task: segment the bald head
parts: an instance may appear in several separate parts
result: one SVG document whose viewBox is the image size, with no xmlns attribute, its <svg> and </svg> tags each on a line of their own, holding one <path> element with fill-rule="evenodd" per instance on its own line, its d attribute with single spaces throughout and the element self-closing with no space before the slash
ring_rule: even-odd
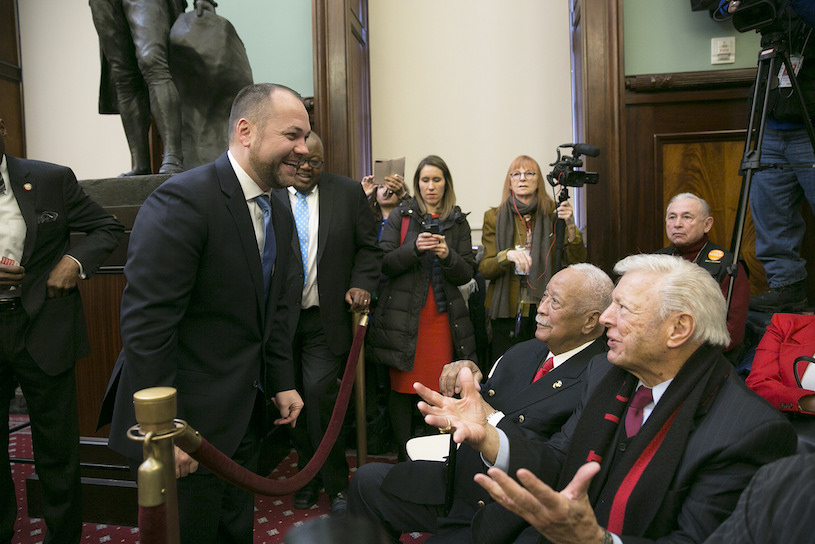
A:
<svg viewBox="0 0 815 544">
<path fill-rule="evenodd" d="M 299 94 L 287 87 L 273 84 L 255 84 L 242 89 L 235 99 L 230 116 L 229 151 L 244 171 L 265 191 L 292 185 L 297 168 L 309 151 L 305 142 L 310 132 L 308 114 Z"/>
</svg>

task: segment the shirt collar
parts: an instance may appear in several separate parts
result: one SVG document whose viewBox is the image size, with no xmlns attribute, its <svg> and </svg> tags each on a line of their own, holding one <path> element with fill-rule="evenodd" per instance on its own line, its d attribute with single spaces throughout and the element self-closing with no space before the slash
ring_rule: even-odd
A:
<svg viewBox="0 0 815 544">
<path fill-rule="evenodd" d="M 234 171 L 247 201 L 254 199 L 262 194 L 270 195 L 269 192 L 264 193 L 255 181 L 247 174 L 234 157 L 230 151 L 227 151 L 227 156 Z"/>
<path fill-rule="evenodd" d="M 595 340 L 591 340 L 583 344 L 566 352 L 556 355 L 549 353 L 552 355 L 554 368 L 557 368 L 561 364 L 565 362 L 569 359 L 575 355 L 588 347 Z"/>
<path fill-rule="evenodd" d="M 653 405 L 655 406 L 659 401 L 669 386 L 672 382 L 674 378 L 672 378 L 653 387 L 652 389 Z M 645 385 L 640 379 L 637 385 Z"/>
</svg>

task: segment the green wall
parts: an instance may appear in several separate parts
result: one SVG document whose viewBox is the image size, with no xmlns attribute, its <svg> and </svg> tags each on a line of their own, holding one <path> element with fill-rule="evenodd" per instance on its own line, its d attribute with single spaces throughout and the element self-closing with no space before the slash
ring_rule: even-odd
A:
<svg viewBox="0 0 815 544">
<path fill-rule="evenodd" d="M 216 9 L 216 13 L 226 18 L 232 23 L 246 48 L 255 82 L 270 82 L 284 84 L 294 89 L 304 96 L 313 96 L 313 56 L 311 0 L 220 0 Z"/>
<path fill-rule="evenodd" d="M 730 21 L 722 22 L 713 21 L 707 11 L 692 12 L 689 0 L 624 0 L 624 29 L 625 75 L 632 75 L 746 68 L 756 66 L 760 44 L 760 35 L 754 32 L 740 33 L 735 30 Z M 711 38 L 736 36 L 736 62 L 732 64 L 711 65 L 710 60 Z"/>
</svg>

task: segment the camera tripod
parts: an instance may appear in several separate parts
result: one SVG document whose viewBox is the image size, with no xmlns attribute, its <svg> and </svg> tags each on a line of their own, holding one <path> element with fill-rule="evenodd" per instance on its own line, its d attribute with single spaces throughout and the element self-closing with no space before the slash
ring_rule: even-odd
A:
<svg viewBox="0 0 815 544">
<path fill-rule="evenodd" d="M 728 312 L 730 307 L 733 289 L 737 272 L 751 184 L 753 175 L 756 171 L 774 168 L 811 168 L 815 165 L 767 164 L 761 166 L 761 151 L 766 123 L 768 101 L 773 88 L 771 84 L 773 78 L 778 76 L 781 67 L 784 67 L 803 113 L 803 119 L 811 143 L 815 150 L 815 134 L 794 69 L 790 59 L 786 33 L 778 31 L 762 37 L 762 47 L 758 57 L 758 68 L 753 92 L 752 105 L 748 125 L 744 151 L 739 171 L 743 178 L 731 244 L 732 261 L 726 269 L 730 279 L 726 296 Z"/>
</svg>

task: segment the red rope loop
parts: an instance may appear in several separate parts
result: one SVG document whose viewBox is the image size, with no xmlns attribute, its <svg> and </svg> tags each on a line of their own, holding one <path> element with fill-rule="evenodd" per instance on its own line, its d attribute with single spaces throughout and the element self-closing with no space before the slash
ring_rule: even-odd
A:
<svg viewBox="0 0 815 544">
<path fill-rule="evenodd" d="M 196 451 L 187 453 L 212 472 L 236 486 L 256 494 L 267 496 L 280 496 L 290 494 L 303 487 L 313 479 L 324 463 L 339 434 L 344 420 L 354 381 L 356 369 L 366 329 L 365 323 L 357 327 L 340 387 L 336 403 L 325 434 L 314 455 L 305 467 L 293 477 L 282 480 L 274 480 L 254 473 L 242 467 L 209 443 L 206 439 L 202 439 L 201 445 Z"/>
</svg>

